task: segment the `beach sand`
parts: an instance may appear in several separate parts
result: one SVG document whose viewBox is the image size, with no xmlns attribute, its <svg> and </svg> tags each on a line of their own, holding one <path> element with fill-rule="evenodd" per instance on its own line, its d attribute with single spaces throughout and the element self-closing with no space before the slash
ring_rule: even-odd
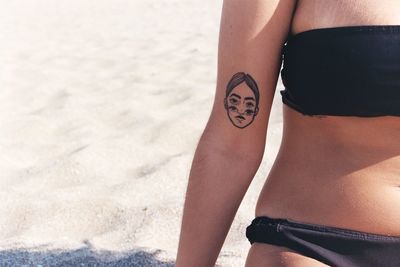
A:
<svg viewBox="0 0 400 267">
<path fill-rule="evenodd" d="M 218 35 L 222 1 L 134 0 L 38 0 L 34 1 L 15 0 L 1 1 L 0 20 L 0 175 L 0 266 L 173 266 L 178 243 L 183 203 L 191 163 L 196 146 L 211 110 L 215 90 Z M 218 259 L 218 266 L 244 266 L 250 244 L 245 236 L 245 229 L 253 218 L 256 200 L 277 152 L 282 135 L 281 102 L 278 92 L 282 86 L 279 82 L 269 123 L 266 149 L 262 164 L 239 209 Z"/>
</svg>

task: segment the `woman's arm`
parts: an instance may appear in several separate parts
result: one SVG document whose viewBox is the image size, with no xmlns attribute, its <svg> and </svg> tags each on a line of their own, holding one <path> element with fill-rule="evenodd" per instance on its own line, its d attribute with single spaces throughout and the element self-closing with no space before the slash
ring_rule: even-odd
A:
<svg viewBox="0 0 400 267">
<path fill-rule="evenodd" d="M 217 87 L 211 114 L 197 147 L 190 172 L 184 207 L 180 237 L 176 263 L 176 267 L 203 267 L 214 266 L 227 234 L 240 204 L 261 162 L 265 146 L 268 122 L 272 103 L 281 64 L 281 51 L 290 28 L 290 24 L 296 1 L 292 0 L 224 0 L 220 28 L 218 55 Z"/>
</svg>

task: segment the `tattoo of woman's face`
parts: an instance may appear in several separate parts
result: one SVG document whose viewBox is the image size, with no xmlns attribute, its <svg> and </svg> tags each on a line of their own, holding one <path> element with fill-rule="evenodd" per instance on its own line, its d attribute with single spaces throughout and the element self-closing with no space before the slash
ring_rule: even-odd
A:
<svg viewBox="0 0 400 267">
<path fill-rule="evenodd" d="M 224 99 L 224 106 L 227 112 L 229 118 L 233 125 L 239 128 L 244 128 L 251 124 L 258 113 L 259 93 L 257 85 L 254 79 L 248 74 L 242 73 L 244 72 L 239 72 L 234 75 L 228 83 L 226 90 L 226 95 Z"/>
</svg>

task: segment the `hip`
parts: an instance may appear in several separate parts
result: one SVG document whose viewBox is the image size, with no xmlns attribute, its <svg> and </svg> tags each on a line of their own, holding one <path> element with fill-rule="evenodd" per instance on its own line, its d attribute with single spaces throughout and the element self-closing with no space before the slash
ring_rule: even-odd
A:
<svg viewBox="0 0 400 267">
<path fill-rule="evenodd" d="M 258 199 L 255 212 L 255 216 L 267 216 L 279 218 L 284 218 L 316 224 L 343 228 L 379 234 L 400 235 L 400 212 L 400 176 L 394 171 L 393 164 L 400 167 L 400 162 L 383 162 L 354 171 L 345 161 L 335 160 L 336 164 L 324 164 L 318 160 L 301 167 L 291 164 L 289 159 L 278 156 L 268 176 Z M 333 165 L 337 165 L 335 169 Z"/>
</svg>

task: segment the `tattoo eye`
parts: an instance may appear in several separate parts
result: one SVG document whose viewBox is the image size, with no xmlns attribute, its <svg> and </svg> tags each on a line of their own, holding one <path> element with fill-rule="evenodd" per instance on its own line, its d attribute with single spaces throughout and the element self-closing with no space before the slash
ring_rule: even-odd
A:
<svg viewBox="0 0 400 267">
<path fill-rule="evenodd" d="M 238 100 L 234 98 L 230 98 L 230 102 L 235 105 L 238 104 Z"/>
<path fill-rule="evenodd" d="M 229 110 L 233 111 L 237 111 L 237 108 L 233 106 L 229 106 Z"/>
<path fill-rule="evenodd" d="M 248 108 L 245 112 L 246 115 L 250 116 L 254 114 L 254 111 L 249 109 Z"/>
<path fill-rule="evenodd" d="M 254 107 L 254 104 L 251 102 L 247 102 L 246 105 L 248 107 Z"/>
</svg>

